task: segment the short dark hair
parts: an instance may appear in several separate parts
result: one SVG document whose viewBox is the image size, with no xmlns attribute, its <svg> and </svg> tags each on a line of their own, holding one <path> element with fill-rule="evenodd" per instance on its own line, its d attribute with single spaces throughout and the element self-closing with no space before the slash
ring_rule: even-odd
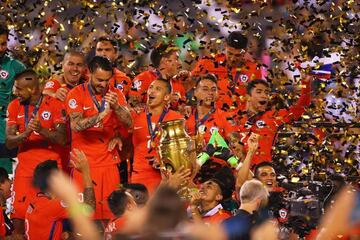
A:
<svg viewBox="0 0 360 240">
<path fill-rule="evenodd" d="M 145 205 L 149 198 L 149 194 L 148 190 L 145 185 L 144 185 L 140 183 L 126 183 L 124 184 L 123 185 L 123 189 L 124 188 L 129 191 L 129 192 L 133 197 L 137 205 Z"/>
<path fill-rule="evenodd" d="M 119 46 L 117 41 L 115 39 L 105 36 L 101 36 L 103 37 L 98 38 L 96 42 L 96 44 L 100 42 L 110 42 L 111 44 L 115 49 L 117 51 L 119 50 Z"/>
<path fill-rule="evenodd" d="M 7 27 L 3 26 L 6 24 L 2 23 L 0 26 L 0 35 L 4 35 L 4 33 L 7 37 L 9 35 L 9 31 Z"/>
<path fill-rule="evenodd" d="M 114 190 L 109 196 L 107 199 L 108 204 L 109 208 L 114 215 L 118 217 L 122 215 L 124 213 L 128 203 L 129 203 L 129 197 L 126 192 L 125 189 L 117 189 L 119 190 Z"/>
<path fill-rule="evenodd" d="M 172 86 L 170 81 L 162 78 L 159 78 L 153 81 L 159 81 L 165 84 L 166 86 L 167 93 L 170 94 L 172 93 Z"/>
<path fill-rule="evenodd" d="M 260 79 L 256 79 L 251 81 L 250 81 L 247 86 L 246 91 L 248 95 L 250 95 L 252 90 L 254 89 L 257 84 L 261 84 L 267 87 L 270 87 L 270 85 L 266 80 Z"/>
<path fill-rule="evenodd" d="M 247 47 L 248 41 L 247 37 L 243 35 L 240 31 L 232 31 L 227 38 L 226 43 L 227 41 L 227 45 L 233 48 L 238 49 L 244 49 Z"/>
<path fill-rule="evenodd" d="M 22 71 L 23 72 L 17 73 L 14 77 L 14 81 L 19 80 L 21 78 L 25 77 L 25 80 L 31 80 L 26 78 L 27 77 L 37 78 L 37 74 L 33 69 L 29 68 Z"/>
<path fill-rule="evenodd" d="M 8 174 L 8 173 L 5 168 L 0 167 L 0 182 L 1 184 L 5 182 L 5 181 L 9 181 L 10 180 Z"/>
<path fill-rule="evenodd" d="M 200 76 L 196 81 L 196 82 L 195 86 L 197 87 L 202 80 L 209 80 L 213 82 L 217 85 L 217 79 L 216 75 L 209 73 L 208 74 Z"/>
<path fill-rule="evenodd" d="M 161 44 L 153 49 L 150 55 L 150 59 L 152 64 L 155 68 L 159 67 L 160 63 L 162 58 L 165 57 L 169 56 L 172 52 L 176 52 L 179 50 L 175 45 L 171 44 L 161 43 Z"/>
<path fill-rule="evenodd" d="M 110 71 L 113 72 L 113 67 L 111 63 L 107 58 L 100 56 L 96 56 L 92 58 L 92 59 L 88 65 L 90 73 L 94 73 L 98 68 L 100 68 L 106 71 Z"/>
<path fill-rule="evenodd" d="M 265 167 L 270 167 L 274 169 L 275 169 L 273 164 L 271 162 L 267 162 L 265 161 L 263 162 L 262 162 L 258 164 L 257 163 L 254 167 L 254 174 L 257 179 L 258 176 L 258 172 L 260 168 Z"/>
<path fill-rule="evenodd" d="M 49 178 L 52 172 L 56 170 L 58 170 L 57 161 L 55 160 L 47 160 L 37 165 L 34 171 L 33 176 L 32 183 L 35 187 L 40 189 L 41 192 L 47 192 L 49 188 L 48 183 Z"/>
</svg>

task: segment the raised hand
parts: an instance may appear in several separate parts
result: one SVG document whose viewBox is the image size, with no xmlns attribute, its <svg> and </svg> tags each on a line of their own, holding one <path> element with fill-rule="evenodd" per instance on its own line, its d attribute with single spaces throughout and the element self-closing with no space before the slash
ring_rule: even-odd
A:
<svg viewBox="0 0 360 240">
<path fill-rule="evenodd" d="M 89 166 L 87 158 L 83 151 L 82 151 L 78 149 L 74 149 L 74 150 L 70 152 L 70 158 L 71 156 L 70 162 L 72 166 L 81 172 L 88 171 L 89 171 Z"/>
<path fill-rule="evenodd" d="M 251 133 L 251 134 L 247 142 L 248 147 L 248 151 L 252 153 L 255 153 L 257 151 L 259 142 L 260 135 L 255 133 Z"/>
<path fill-rule="evenodd" d="M 65 101 L 68 91 L 66 88 L 60 88 L 56 91 L 55 96 L 55 97 L 61 101 Z"/>
<path fill-rule="evenodd" d="M 106 93 L 105 97 L 105 101 L 109 104 L 110 108 L 114 110 L 118 107 L 119 103 L 118 105 L 118 97 L 116 92 L 108 91 L 110 92 Z"/>
<path fill-rule="evenodd" d="M 123 144 L 121 138 L 119 137 L 115 137 L 111 139 L 108 145 L 108 151 L 110 151 L 110 152 L 114 150 L 117 144 L 118 146 L 118 148 L 121 152 Z"/>
</svg>

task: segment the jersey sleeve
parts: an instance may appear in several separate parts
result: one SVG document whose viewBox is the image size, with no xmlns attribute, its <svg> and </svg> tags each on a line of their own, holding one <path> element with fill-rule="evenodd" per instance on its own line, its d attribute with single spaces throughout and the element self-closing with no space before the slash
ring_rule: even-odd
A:
<svg viewBox="0 0 360 240">
<path fill-rule="evenodd" d="M 65 102 L 66 113 L 68 114 L 75 113 L 75 112 L 79 113 L 83 112 L 83 104 L 82 99 L 84 92 L 79 91 L 79 88 L 74 88 L 69 92 Z"/>
<path fill-rule="evenodd" d="M 191 75 L 195 77 L 199 77 L 201 75 L 205 74 L 209 72 L 209 67 L 214 64 L 213 63 L 210 59 L 206 58 L 202 58 L 204 59 L 199 60 L 195 66 L 191 73 Z"/>
<path fill-rule="evenodd" d="M 53 79 L 49 79 L 51 80 L 47 81 L 44 87 L 43 91 L 56 92 L 56 90 L 60 88 L 61 87 L 58 81 L 59 80 Z"/>
<path fill-rule="evenodd" d="M 306 82 L 306 83 L 302 82 L 304 86 L 301 91 L 301 93 L 300 97 L 297 102 L 288 109 L 281 109 L 278 113 L 276 117 L 276 120 L 277 124 L 289 123 L 290 122 L 296 120 L 301 117 L 301 115 L 305 112 L 305 108 L 306 108 L 310 105 L 311 101 L 311 83 L 310 81 Z"/>
<path fill-rule="evenodd" d="M 132 86 L 129 92 L 129 96 L 132 96 L 141 97 L 143 93 L 147 91 L 149 85 L 150 85 L 149 81 L 149 77 L 147 73 L 145 72 L 143 73 L 141 73 L 133 79 L 132 84 Z"/>
<path fill-rule="evenodd" d="M 12 62 L 12 66 L 15 72 L 15 74 L 17 74 L 25 70 L 26 68 L 26 66 L 21 62 L 17 60 L 13 60 Z"/>
<path fill-rule="evenodd" d="M 7 126 L 17 125 L 15 124 L 17 124 L 16 120 L 16 116 L 18 112 L 18 110 L 17 112 L 18 107 L 15 100 L 13 101 L 8 105 L 7 114 Z"/>
</svg>

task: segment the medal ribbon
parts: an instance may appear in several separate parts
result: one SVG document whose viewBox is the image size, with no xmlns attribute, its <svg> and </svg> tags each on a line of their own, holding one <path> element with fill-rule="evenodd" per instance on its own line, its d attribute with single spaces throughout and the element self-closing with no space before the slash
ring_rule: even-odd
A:
<svg viewBox="0 0 360 240">
<path fill-rule="evenodd" d="M 195 114 L 194 112 L 195 118 L 195 133 L 197 133 L 199 127 L 204 124 L 215 111 L 215 108 L 211 108 L 211 109 L 199 122 L 199 118 L 197 109 L 195 107 Z"/>
<path fill-rule="evenodd" d="M 235 79 L 233 79 L 232 72 L 231 70 L 227 69 L 228 77 L 230 85 L 230 89 L 233 94 L 235 91 L 236 85 L 240 77 L 241 71 L 236 71 L 235 75 Z"/>
<path fill-rule="evenodd" d="M 25 128 L 26 128 L 28 124 L 31 119 L 31 118 L 35 117 L 38 111 L 43 99 L 43 95 L 42 94 L 36 105 L 35 106 L 35 107 L 32 113 L 31 112 L 31 116 L 29 119 L 29 104 L 26 104 L 24 107 L 24 112 L 25 124 Z"/>
<path fill-rule="evenodd" d="M 156 125 L 155 129 L 152 129 L 151 115 L 146 107 L 146 113 L 148 129 L 149 133 L 151 137 L 151 141 L 153 141 L 155 138 L 157 130 L 158 132 L 158 127 L 162 122 L 165 116 L 168 112 L 168 109 L 166 108 L 163 110 L 160 116 Z"/>
<path fill-rule="evenodd" d="M 102 95 L 101 106 L 99 103 L 96 99 L 95 95 L 92 90 L 90 83 L 88 83 L 88 90 L 92 99 L 92 100 L 96 107 L 99 113 L 103 111 L 104 111 L 105 107 L 105 101 L 104 94 Z"/>
</svg>

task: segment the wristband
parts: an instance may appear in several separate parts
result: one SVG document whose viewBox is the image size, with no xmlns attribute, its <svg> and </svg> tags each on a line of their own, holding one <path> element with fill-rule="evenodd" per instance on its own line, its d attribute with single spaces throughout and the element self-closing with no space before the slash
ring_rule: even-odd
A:
<svg viewBox="0 0 360 240">
<path fill-rule="evenodd" d="M 238 163 L 238 158 L 235 156 L 231 156 L 227 161 L 230 165 L 232 167 L 237 167 Z"/>
<path fill-rule="evenodd" d="M 69 214 L 71 218 L 78 217 L 76 216 L 83 215 L 87 217 L 90 217 L 92 215 L 93 211 L 93 209 L 88 205 L 87 204 L 75 203 L 76 204 L 71 204 L 68 209 Z"/>
<path fill-rule="evenodd" d="M 210 157 L 206 152 L 203 152 L 201 153 L 197 156 L 196 163 L 201 167 Z"/>
</svg>

